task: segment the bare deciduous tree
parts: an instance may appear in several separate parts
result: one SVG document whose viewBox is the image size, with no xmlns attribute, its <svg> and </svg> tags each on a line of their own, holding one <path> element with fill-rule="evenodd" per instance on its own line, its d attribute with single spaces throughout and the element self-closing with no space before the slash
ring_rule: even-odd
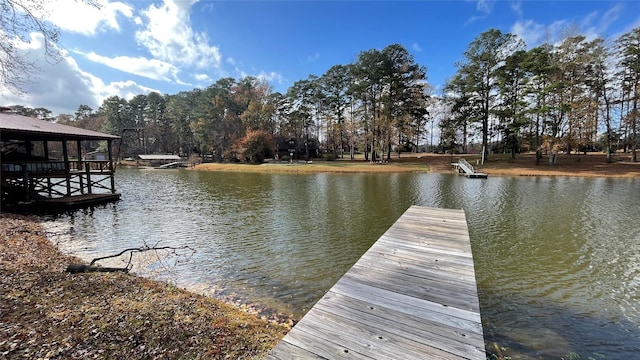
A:
<svg viewBox="0 0 640 360">
<path fill-rule="evenodd" d="M 0 88 L 21 93 L 29 78 L 39 70 L 33 60 L 25 56 L 20 50 L 20 43 L 30 43 L 37 38 L 41 39 L 45 59 L 49 62 L 55 63 L 61 60 L 62 56 L 58 43 L 60 36 L 59 29 L 44 19 L 48 15 L 47 0 L 0 0 Z M 99 7 L 97 0 L 78 0 L 90 6 Z"/>
</svg>

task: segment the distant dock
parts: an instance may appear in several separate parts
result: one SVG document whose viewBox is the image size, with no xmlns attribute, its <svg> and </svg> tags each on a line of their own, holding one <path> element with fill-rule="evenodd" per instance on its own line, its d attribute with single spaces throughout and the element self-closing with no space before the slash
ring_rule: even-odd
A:
<svg viewBox="0 0 640 360">
<path fill-rule="evenodd" d="M 459 172 L 457 173 L 464 174 L 468 178 L 479 178 L 484 179 L 488 177 L 488 175 L 484 173 L 478 172 L 476 170 L 469 162 L 464 159 L 460 159 L 457 163 L 452 163 L 453 168 Z"/>
<path fill-rule="evenodd" d="M 486 359 L 473 259 L 464 211 L 412 206 L 402 215 L 276 346 L 264 359 Z"/>
</svg>

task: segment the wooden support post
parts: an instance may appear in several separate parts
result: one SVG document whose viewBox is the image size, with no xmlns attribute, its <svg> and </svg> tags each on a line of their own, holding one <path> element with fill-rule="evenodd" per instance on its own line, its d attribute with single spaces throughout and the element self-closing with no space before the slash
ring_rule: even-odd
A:
<svg viewBox="0 0 640 360">
<path fill-rule="evenodd" d="M 21 164 L 21 167 L 23 179 L 24 194 L 24 198 L 25 202 L 30 200 L 29 195 L 30 189 L 28 172 L 27 165 L 25 164 Z"/>
<path fill-rule="evenodd" d="M 80 172 L 78 175 L 78 180 L 80 191 L 80 192 L 83 196 L 85 193 L 84 181 L 83 176 Z M 89 181 L 87 177 L 87 182 Z M 80 162 L 79 164 L 81 164 Z"/>
<path fill-rule="evenodd" d="M 63 162 L 64 160 L 65 170 L 66 185 L 67 191 L 67 196 L 71 196 L 71 185 L 70 170 L 70 166 L 66 139 L 62 140 Z"/>
<path fill-rule="evenodd" d="M 108 149 L 109 167 L 109 172 L 111 187 L 111 192 L 113 193 L 117 192 L 115 190 L 115 181 L 114 177 L 115 171 L 113 159 L 112 146 L 112 140 L 107 140 Z"/>
<path fill-rule="evenodd" d="M 78 139 L 76 143 L 77 149 L 78 168 L 78 170 L 82 170 L 83 162 L 81 145 L 81 141 L 79 140 Z"/>
<path fill-rule="evenodd" d="M 28 202 L 29 199 L 29 194 L 30 192 L 33 188 L 33 181 L 28 175 L 29 169 L 28 169 L 26 164 L 22 164 L 24 180 L 23 178 L 26 194 L 25 192 L 25 197 Z M 27 140 L 25 143 L 27 158 L 31 159 L 32 155 L 32 151 L 33 145 L 31 141 Z"/>
<path fill-rule="evenodd" d="M 44 140 L 46 141 L 43 141 L 43 154 L 47 162 L 49 160 L 49 156 L 48 141 Z"/>
<path fill-rule="evenodd" d="M 85 166 L 85 170 L 87 185 L 87 190 L 88 194 L 92 194 L 92 187 L 91 176 L 90 178 L 91 170 L 89 165 Z"/>
<path fill-rule="evenodd" d="M 77 158 L 77 170 L 82 172 L 84 163 L 82 157 L 81 140 L 77 140 L 76 142 Z M 79 183 L 80 193 L 84 195 L 85 194 L 85 190 L 83 178 L 82 174 L 78 174 L 79 181 L 78 179 Z M 87 182 L 89 181 L 87 176 Z"/>
<path fill-rule="evenodd" d="M 43 154 L 46 161 L 49 161 L 49 156 L 48 141 L 43 141 Z M 51 178 L 52 177 L 48 176 L 46 177 L 47 183 L 47 189 L 48 197 L 51 198 L 52 196 L 52 189 Z"/>
<path fill-rule="evenodd" d="M 49 176 L 47 176 L 47 189 L 48 197 L 51 198 L 52 196 L 52 188 L 51 177 Z"/>
</svg>

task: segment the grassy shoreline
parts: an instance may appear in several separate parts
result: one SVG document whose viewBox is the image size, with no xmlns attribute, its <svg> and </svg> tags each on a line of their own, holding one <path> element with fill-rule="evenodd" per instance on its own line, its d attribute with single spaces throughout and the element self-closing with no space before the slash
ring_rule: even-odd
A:
<svg viewBox="0 0 640 360">
<path fill-rule="evenodd" d="M 463 157 L 473 164 L 479 163 L 480 158 L 479 154 L 463 155 L 443 155 L 423 153 L 421 154 L 402 154 L 400 158 L 394 157 L 387 163 L 370 163 L 362 159 L 351 160 L 341 159 L 334 161 L 321 161 L 289 163 L 273 162 L 258 165 L 219 163 L 209 163 L 196 165 L 192 170 L 199 171 L 256 172 L 265 173 L 348 173 L 454 173 L 451 163 Z M 507 155 L 491 155 L 484 165 L 478 166 L 478 170 L 493 176 L 558 176 L 624 178 L 640 178 L 640 162 L 632 162 L 629 154 L 616 154 L 611 163 L 607 163 L 605 154 L 597 153 L 585 154 L 560 154 L 556 165 L 550 165 L 546 156 L 536 165 L 535 154 L 518 154 L 514 160 Z"/>
<path fill-rule="evenodd" d="M 66 265 L 80 260 L 62 253 L 51 243 L 36 218 L 4 213 L 0 213 L 0 354 L 5 358 L 107 359 L 111 358 L 214 359 L 260 359 L 289 331 L 290 326 L 269 321 L 219 300 L 195 294 L 168 284 L 122 273 L 69 274 L 64 272 Z"/>
<path fill-rule="evenodd" d="M 329 162 L 325 161 L 306 163 L 268 163 L 257 165 L 242 164 L 212 163 L 196 165 L 195 170 L 206 171 L 254 172 L 267 173 L 277 172 L 278 173 L 317 173 L 321 172 L 334 173 L 391 173 L 406 172 L 417 173 L 428 172 L 428 167 L 423 164 L 372 164 L 364 162 L 354 162 L 341 160 Z"/>
</svg>

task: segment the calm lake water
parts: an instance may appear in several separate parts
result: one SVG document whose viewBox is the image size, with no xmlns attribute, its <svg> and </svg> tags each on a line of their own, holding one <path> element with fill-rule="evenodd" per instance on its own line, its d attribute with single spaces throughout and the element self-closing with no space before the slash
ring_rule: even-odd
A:
<svg viewBox="0 0 640 360">
<path fill-rule="evenodd" d="M 169 256 L 161 258 L 163 267 L 155 263 L 136 270 L 145 273 L 161 268 L 159 277 L 200 292 L 216 296 L 231 295 L 301 317 L 411 204 L 465 209 L 474 256 L 486 343 L 498 343 L 513 359 L 566 358 L 579 354 L 581 358 L 629 359 L 640 355 L 640 180 L 491 177 L 485 180 L 469 179 L 452 174 L 269 174 L 119 169 L 116 178 L 118 191 L 122 193 L 121 201 L 48 219 L 64 249 L 86 259 L 144 245 L 173 246 L 188 245 L 197 251 L 189 256 Z"/>
</svg>

